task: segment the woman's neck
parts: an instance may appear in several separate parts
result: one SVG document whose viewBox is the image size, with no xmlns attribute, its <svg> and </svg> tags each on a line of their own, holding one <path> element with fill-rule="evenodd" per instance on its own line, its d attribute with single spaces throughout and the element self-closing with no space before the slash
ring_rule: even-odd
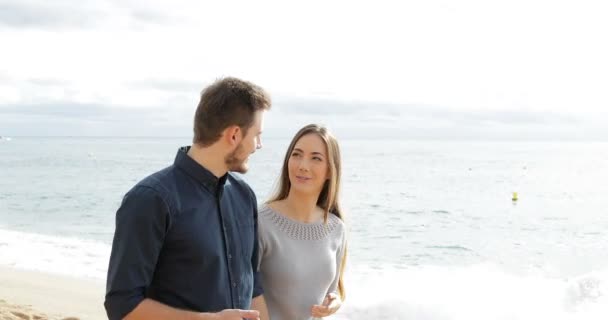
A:
<svg viewBox="0 0 608 320">
<path fill-rule="evenodd" d="M 320 221 L 323 219 L 323 211 L 316 204 L 318 197 L 309 196 L 290 192 L 286 198 L 277 202 L 278 208 L 282 213 L 295 220 L 305 223 L 312 223 Z"/>
</svg>

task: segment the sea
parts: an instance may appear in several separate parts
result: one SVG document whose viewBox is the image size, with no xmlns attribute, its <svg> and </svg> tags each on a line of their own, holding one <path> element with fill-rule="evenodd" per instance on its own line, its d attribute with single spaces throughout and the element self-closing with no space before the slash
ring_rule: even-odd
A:
<svg viewBox="0 0 608 320">
<path fill-rule="evenodd" d="M 341 139 L 343 170 L 341 200 L 349 233 L 346 296 L 343 307 L 332 319 L 502 320 L 529 319 L 608 319 L 608 143 L 577 141 L 447 141 L 391 139 Z M 190 138 L 14 137 L 0 140 L 0 265 L 20 269 L 41 271 L 104 282 L 113 234 L 115 213 L 125 193 L 137 182 L 151 173 L 172 164 L 178 147 L 190 144 Z M 267 200 L 274 188 L 289 140 L 266 138 L 262 149 L 250 157 L 250 172 L 242 176 L 252 187 L 260 202 Z"/>
</svg>

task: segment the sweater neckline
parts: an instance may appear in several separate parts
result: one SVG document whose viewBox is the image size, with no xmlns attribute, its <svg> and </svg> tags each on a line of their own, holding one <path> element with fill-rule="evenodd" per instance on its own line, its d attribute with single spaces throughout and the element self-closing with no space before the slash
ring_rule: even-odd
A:
<svg viewBox="0 0 608 320">
<path fill-rule="evenodd" d="M 309 222 L 305 222 L 299 221 L 290 217 L 271 207 L 267 204 L 262 205 L 265 207 L 275 215 L 281 216 L 283 218 L 293 223 L 305 226 L 323 225 L 325 223 L 321 220 L 322 221 Z"/>
<path fill-rule="evenodd" d="M 275 210 L 266 204 L 264 204 L 260 210 L 260 214 L 265 215 L 278 229 L 287 234 L 290 238 L 298 240 L 320 240 L 325 238 L 336 229 L 339 219 L 332 214 L 328 217 L 327 224 L 322 221 L 316 222 L 306 223 L 298 221 L 286 216 Z"/>
</svg>

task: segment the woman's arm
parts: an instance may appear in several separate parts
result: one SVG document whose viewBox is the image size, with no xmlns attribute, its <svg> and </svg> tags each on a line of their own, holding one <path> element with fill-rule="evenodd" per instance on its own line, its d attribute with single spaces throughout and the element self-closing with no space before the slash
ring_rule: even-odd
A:
<svg viewBox="0 0 608 320">
<path fill-rule="evenodd" d="M 259 208 L 256 211 L 256 232 L 257 238 L 256 249 L 257 251 L 252 260 L 252 265 L 255 271 L 254 290 L 252 301 L 250 309 L 259 311 L 259 316 L 260 320 L 270 320 L 269 314 L 263 293 L 263 289 L 261 283 L 261 271 L 260 269 L 267 245 L 266 244 L 266 231 L 259 218 Z"/>
<path fill-rule="evenodd" d="M 312 307 L 311 314 L 313 317 L 320 318 L 328 316 L 333 314 L 338 311 L 342 304 L 342 300 L 337 293 L 329 293 L 325 298 L 322 305 L 315 305 Z"/>
<path fill-rule="evenodd" d="M 263 295 L 260 295 L 252 299 L 251 309 L 259 311 L 259 319 L 262 320 L 268 320 L 270 319 L 265 300 Z"/>
<path fill-rule="evenodd" d="M 338 294 L 339 289 L 338 287 L 341 279 L 342 265 L 346 247 L 346 233 L 343 229 L 340 240 L 341 244 L 338 248 L 336 255 L 336 275 L 332 283 L 329 288 L 329 291 L 321 305 L 314 305 L 311 309 L 311 316 L 318 318 L 325 317 L 333 314 L 339 310 L 342 304 L 342 299 L 341 294 Z"/>
</svg>

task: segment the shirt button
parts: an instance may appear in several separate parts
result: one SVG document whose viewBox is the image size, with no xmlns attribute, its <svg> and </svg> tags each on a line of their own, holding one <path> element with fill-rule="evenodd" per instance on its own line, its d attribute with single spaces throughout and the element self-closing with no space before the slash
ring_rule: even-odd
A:
<svg viewBox="0 0 608 320">
<path fill-rule="evenodd" d="M 230 259 L 232 258 L 231 254 L 228 254 L 227 258 L 228 256 L 228 259 Z"/>
<path fill-rule="evenodd" d="M 237 286 L 236 282 L 234 282 L 232 283 L 233 287 L 237 288 L 235 287 Z"/>
</svg>

